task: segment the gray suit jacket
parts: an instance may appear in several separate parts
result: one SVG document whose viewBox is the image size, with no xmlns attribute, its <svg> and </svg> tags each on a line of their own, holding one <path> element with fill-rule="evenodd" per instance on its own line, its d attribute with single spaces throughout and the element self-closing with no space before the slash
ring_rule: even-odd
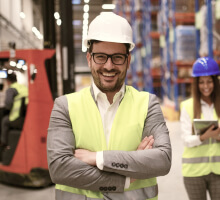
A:
<svg viewBox="0 0 220 200">
<path fill-rule="evenodd" d="M 137 179 L 145 179 L 165 175 L 169 172 L 171 165 L 171 147 L 168 130 L 158 101 L 155 95 L 150 94 L 148 112 L 146 119 L 142 137 L 153 135 L 155 141 L 154 142 L 153 149 L 137 151 L 104 151 L 103 155 L 104 157 L 104 169 L 100 171 L 97 167 L 91 166 L 75 158 L 73 154 L 75 147 L 75 140 L 73 131 L 71 125 L 68 108 L 68 104 L 66 96 L 62 96 L 56 99 L 54 105 L 51 115 L 48 131 L 47 145 L 48 161 L 49 169 L 52 180 L 54 183 L 87 190 L 97 191 L 101 191 L 101 188 L 115 186 L 113 193 L 124 193 L 125 178 L 129 177 Z M 125 167 L 121 168 L 115 167 L 113 163 L 119 164 L 128 163 L 129 169 Z"/>
</svg>

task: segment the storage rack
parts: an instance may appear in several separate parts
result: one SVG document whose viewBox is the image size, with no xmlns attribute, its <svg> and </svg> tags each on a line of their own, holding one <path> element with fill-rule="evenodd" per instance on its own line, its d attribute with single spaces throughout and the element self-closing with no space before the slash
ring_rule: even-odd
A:
<svg viewBox="0 0 220 200">
<path fill-rule="evenodd" d="M 189 75 L 193 64 L 196 58 L 199 58 L 200 40 L 200 29 L 196 25 L 196 20 L 195 20 L 199 13 L 201 5 L 205 3 L 207 6 L 207 13 L 208 21 L 207 19 L 208 41 L 208 55 L 211 57 L 216 56 L 220 56 L 220 51 L 213 51 L 212 42 L 213 38 L 212 31 L 212 8 L 211 6 L 212 0 L 206 0 L 182 1 L 184 3 L 191 3 L 190 7 L 194 3 L 194 9 L 187 12 L 179 12 L 175 5 L 181 1 L 170 0 L 141 0 L 137 1 L 131 0 L 123 0 L 121 1 L 116 1 L 116 13 L 122 15 L 127 18 L 129 22 L 130 22 L 134 32 L 134 40 L 136 46 L 132 54 L 131 68 L 128 72 L 127 81 L 131 85 L 140 90 L 148 91 L 154 93 L 162 99 L 166 96 L 175 103 L 175 109 L 179 111 L 179 102 L 189 96 L 192 79 L 190 75 L 182 77 L 178 74 L 182 71 L 186 71 Z M 177 60 L 176 47 L 178 38 L 175 30 L 176 26 L 181 24 L 184 25 L 192 25 L 196 27 L 196 40 L 195 44 L 196 46 L 195 59 L 190 61 L 181 60 Z M 154 57 L 153 53 L 154 49 L 153 44 L 155 40 L 159 40 L 160 42 L 159 52 L 162 63 L 159 68 L 154 68 L 152 65 L 152 61 Z M 161 24 L 156 30 L 151 27 L 155 24 L 151 19 L 156 17 L 160 18 Z M 152 6 L 156 1 L 158 4 L 160 9 L 157 11 L 152 10 Z M 122 6 L 122 3 L 127 6 Z M 160 17 L 158 14 L 160 10 Z"/>
</svg>

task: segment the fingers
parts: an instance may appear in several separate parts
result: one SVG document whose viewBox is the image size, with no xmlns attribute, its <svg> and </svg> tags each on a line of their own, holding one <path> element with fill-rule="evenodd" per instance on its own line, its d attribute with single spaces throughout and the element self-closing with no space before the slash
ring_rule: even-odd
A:
<svg viewBox="0 0 220 200">
<path fill-rule="evenodd" d="M 154 139 L 153 138 L 151 139 L 150 140 L 148 144 L 145 148 L 146 149 L 152 149 L 153 147 Z"/>
<path fill-rule="evenodd" d="M 142 140 L 137 149 L 138 150 L 151 149 L 154 142 L 153 136 L 152 135 L 148 137 L 147 136 Z"/>
</svg>

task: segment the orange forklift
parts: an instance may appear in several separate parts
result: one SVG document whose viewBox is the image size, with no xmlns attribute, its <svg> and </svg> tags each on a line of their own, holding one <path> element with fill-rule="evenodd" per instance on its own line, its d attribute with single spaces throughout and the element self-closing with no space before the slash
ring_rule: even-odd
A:
<svg viewBox="0 0 220 200">
<path fill-rule="evenodd" d="M 45 187 L 52 184 L 48 170 L 46 149 L 47 131 L 50 115 L 53 105 L 53 99 L 50 88 L 45 67 L 45 60 L 50 59 L 55 54 L 55 50 L 51 49 L 37 50 L 32 49 L 30 50 L 15 50 L 14 58 L 25 60 L 27 67 L 29 101 L 24 124 L 22 130 L 10 130 L 8 137 L 8 142 L 9 148 L 2 152 L 2 160 L 0 164 L 0 182 L 17 186 L 38 188 L 39 187 Z M 0 59 L 5 59 L 10 58 L 10 51 L 5 51 L 0 53 Z M 37 70 L 36 76 L 33 78 L 33 68 Z"/>
</svg>

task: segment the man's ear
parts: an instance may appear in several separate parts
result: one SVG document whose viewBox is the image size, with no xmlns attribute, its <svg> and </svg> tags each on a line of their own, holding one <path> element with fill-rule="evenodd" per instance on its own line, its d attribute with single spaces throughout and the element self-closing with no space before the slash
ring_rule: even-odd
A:
<svg viewBox="0 0 220 200">
<path fill-rule="evenodd" d="M 131 53 L 129 53 L 128 58 L 128 68 L 127 69 L 131 68 L 130 67 L 131 57 Z"/>
<path fill-rule="evenodd" d="M 87 60 L 87 62 L 90 69 L 91 66 L 91 55 L 88 51 L 86 56 Z"/>
</svg>

